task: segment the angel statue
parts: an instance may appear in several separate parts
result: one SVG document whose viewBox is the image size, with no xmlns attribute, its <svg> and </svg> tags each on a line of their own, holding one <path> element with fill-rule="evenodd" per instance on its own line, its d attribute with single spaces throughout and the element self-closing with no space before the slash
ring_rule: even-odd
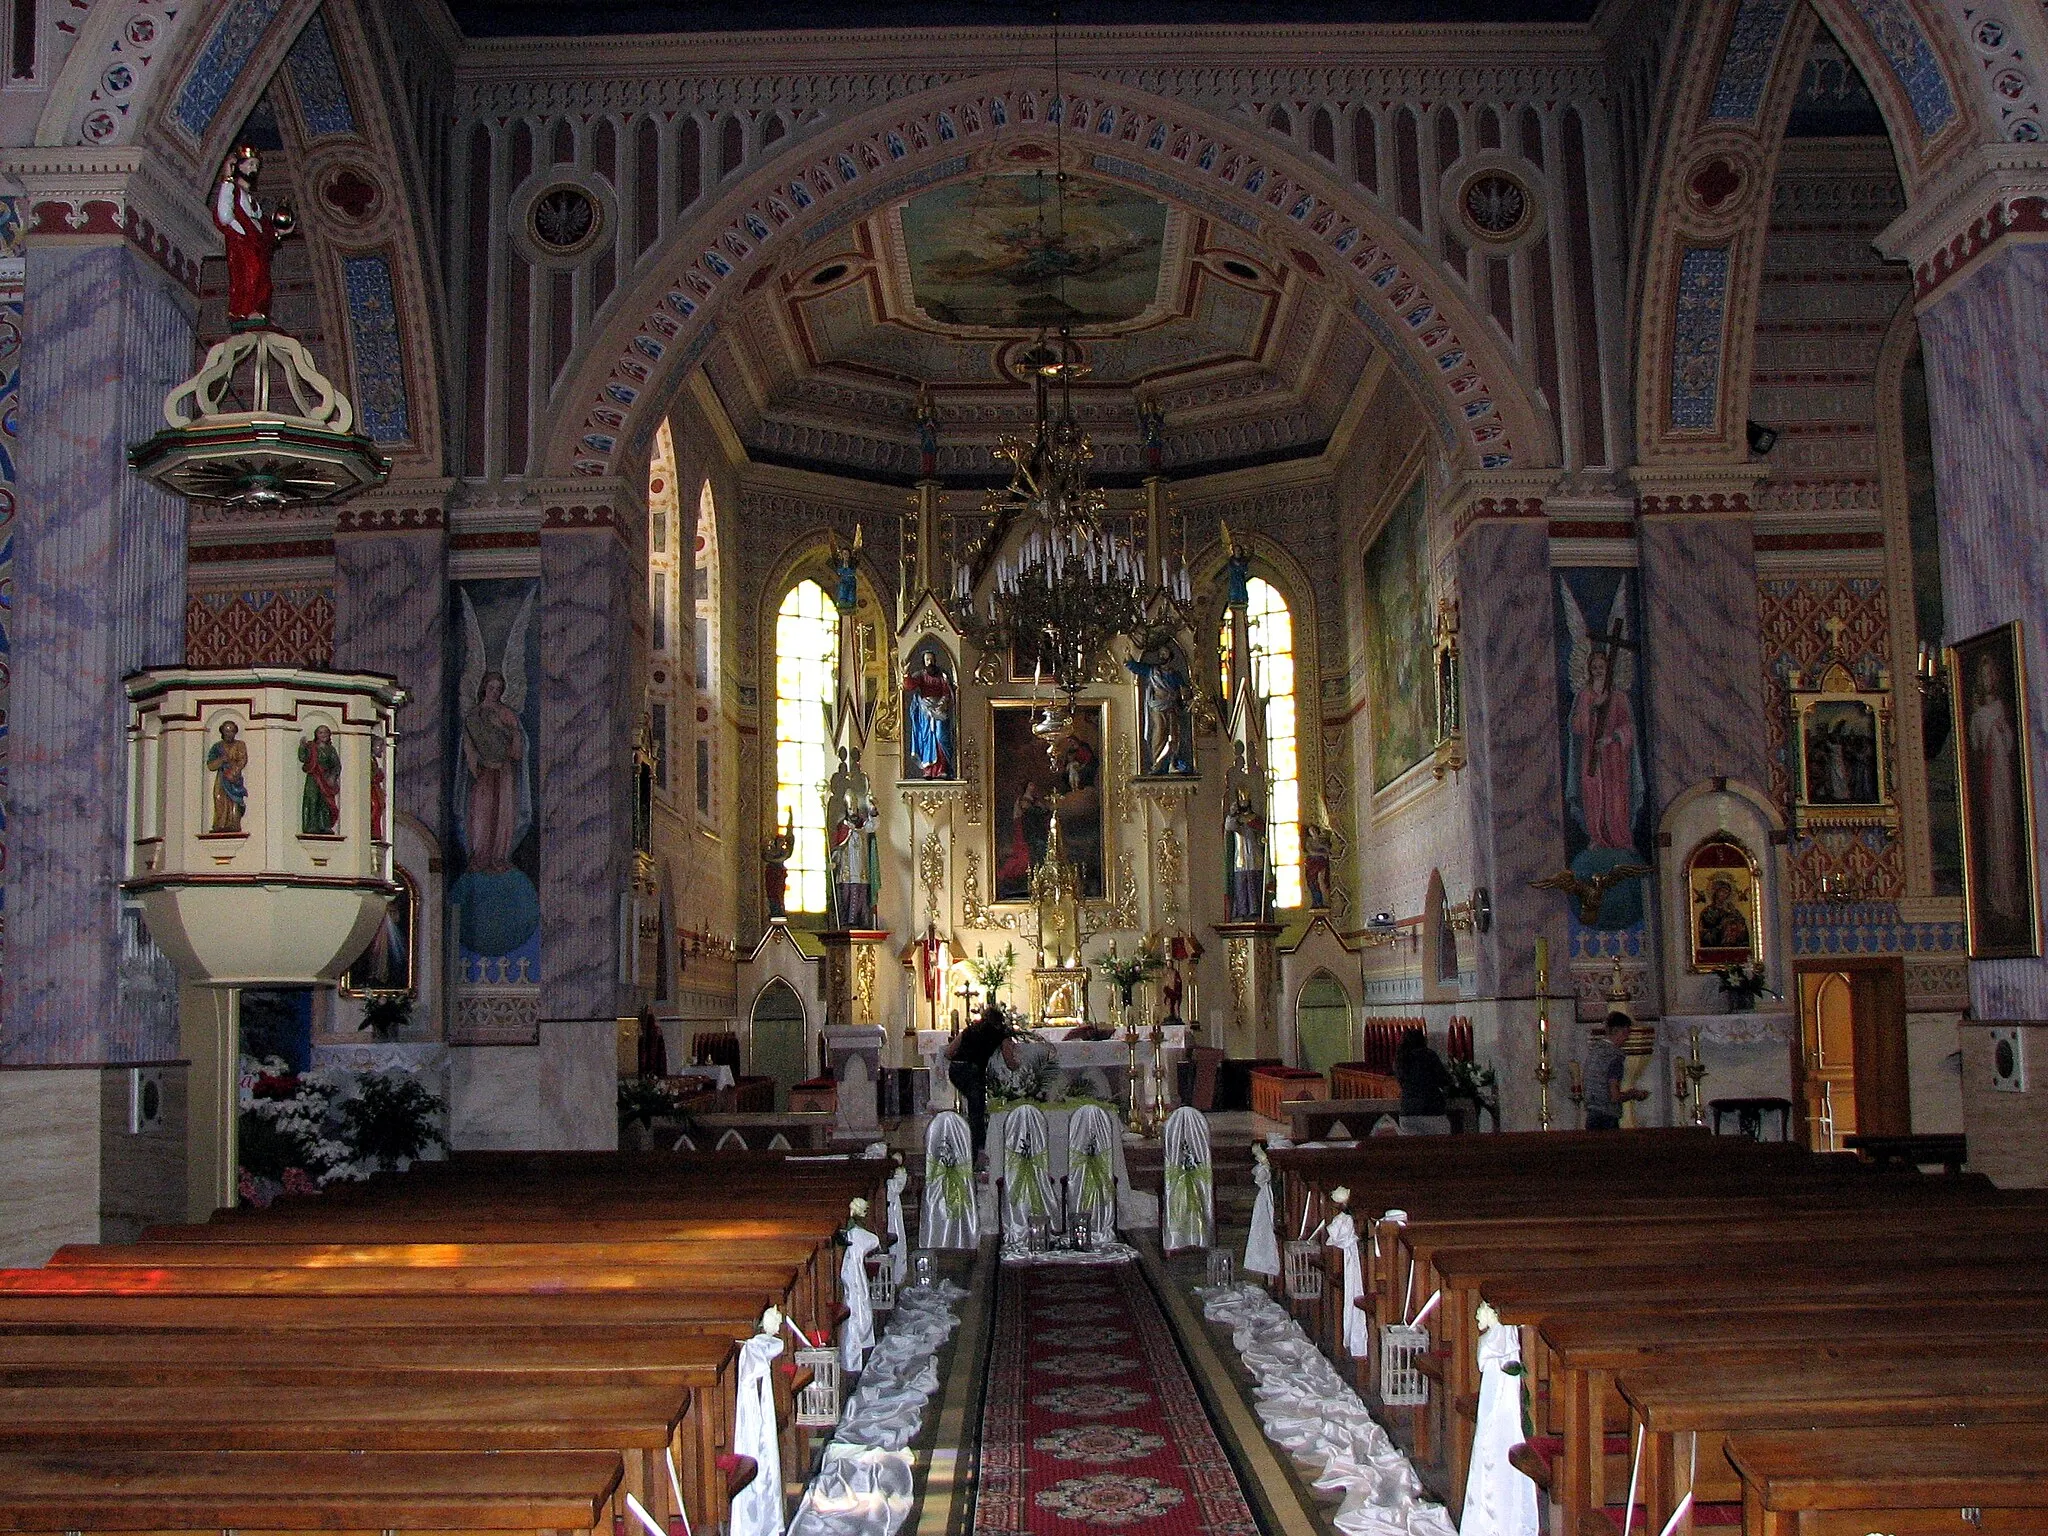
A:
<svg viewBox="0 0 2048 1536">
<path fill-rule="evenodd" d="M 784 824 L 776 835 L 764 841 L 762 848 L 763 867 L 762 880 L 766 914 L 770 918 L 786 917 L 788 862 L 795 852 L 794 808 L 786 810 Z"/>
<path fill-rule="evenodd" d="M 1566 673 L 1574 695 L 1568 719 L 1567 806 L 1585 845 L 1572 859 L 1572 873 L 1587 881 L 1618 866 L 1643 864 L 1635 842 L 1635 826 L 1646 796 L 1634 709 L 1637 643 L 1629 633 L 1629 576 L 1622 574 L 1606 607 L 1603 624 L 1591 623 L 1568 578 L 1559 576 L 1562 608 L 1571 644 Z M 1630 879 L 1603 896 L 1599 927 L 1628 927 L 1641 918 L 1641 888 Z"/>
<path fill-rule="evenodd" d="M 467 590 L 458 589 L 465 632 L 464 665 L 460 696 L 467 704 L 461 727 L 461 759 L 465 786 L 457 798 L 458 826 L 467 871 L 482 874 L 503 873 L 511 868 L 511 856 L 534 822 L 530 744 L 521 718 L 528 684 L 525 667 L 527 630 L 532 621 L 538 587 L 530 587 L 511 620 L 496 667 L 489 666 L 481 623 Z"/>
</svg>

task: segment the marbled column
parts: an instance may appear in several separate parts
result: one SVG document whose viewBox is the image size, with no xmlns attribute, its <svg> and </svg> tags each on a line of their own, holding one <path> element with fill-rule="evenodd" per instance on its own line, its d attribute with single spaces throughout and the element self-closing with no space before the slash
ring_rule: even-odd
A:
<svg viewBox="0 0 2048 1536">
<path fill-rule="evenodd" d="M 118 898 L 126 836 L 125 673 L 182 661 L 186 565 L 186 506 L 128 470 L 124 450 L 161 426 L 161 399 L 193 365 L 192 299 L 126 243 L 36 245 L 27 253 L 26 284 L 33 297 L 22 353 L 21 508 L 14 534 L 10 833 L 13 843 L 7 877 L 8 965 L 0 1059 L 6 1066 L 159 1060 L 179 1055 L 175 975 Z"/>
<path fill-rule="evenodd" d="M 542 976 L 540 1014 L 544 1020 L 613 1020 L 621 1001 L 618 968 L 618 913 L 631 858 L 630 757 L 634 725 L 632 619 L 637 592 L 628 544 L 611 525 L 612 508 L 597 526 L 567 526 L 551 507 L 542 539 L 542 730 L 540 769 Z"/>
<path fill-rule="evenodd" d="M 1564 867 L 1555 651 L 1552 630 L 1547 526 L 1540 518 L 1479 521 L 1465 532 L 1454 553 L 1461 622 L 1461 655 L 1474 884 L 1488 886 L 1495 912 L 1491 931 L 1477 942 L 1479 996 L 1526 995 L 1534 989 L 1533 940 L 1540 935 L 1549 937 L 1555 976 L 1561 976 L 1566 949 L 1564 913 L 1554 892 L 1530 890 L 1529 883 Z M 1455 903 L 1471 893 L 1448 891 Z"/>
<path fill-rule="evenodd" d="M 2048 439 L 2042 430 L 2048 411 L 2048 248 L 2008 240 L 1982 258 L 1981 265 L 1925 302 L 1919 314 L 1934 444 L 1947 641 L 1968 638 L 2011 620 L 2020 620 L 2027 686 L 2037 880 L 2042 833 L 2048 830 Z M 2048 1018 L 2048 964 L 2039 959 L 1974 960 L 1970 965 L 1972 1012 L 1978 1018 Z"/>
<path fill-rule="evenodd" d="M 1647 497 L 1639 534 L 1648 771 L 1654 826 L 1679 792 L 1711 778 L 1725 777 L 1769 794 L 1769 761 L 1762 692 L 1757 580 L 1751 525 L 1746 509 L 1725 514 L 1696 510 L 1656 512 Z M 1658 506 L 1678 502 L 1678 497 L 1655 498 Z"/>
<path fill-rule="evenodd" d="M 430 490 L 398 507 L 388 505 L 389 491 L 374 504 L 352 503 L 341 510 L 335 537 L 335 667 L 391 674 L 412 693 L 411 701 L 399 714 L 400 745 L 396 765 L 396 808 L 424 825 L 444 849 L 448 846 L 449 793 L 447 779 L 453 726 L 448 703 L 448 588 L 445 520 L 441 505 L 446 492 Z"/>
</svg>

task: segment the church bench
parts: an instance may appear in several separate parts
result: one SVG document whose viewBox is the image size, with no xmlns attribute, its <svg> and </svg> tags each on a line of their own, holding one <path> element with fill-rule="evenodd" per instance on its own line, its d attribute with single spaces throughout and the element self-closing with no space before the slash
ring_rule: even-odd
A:
<svg viewBox="0 0 2048 1536">
<path fill-rule="evenodd" d="M 450 1453 L 446 1452 L 240 1452 L 231 1455 L 128 1451 L 110 1447 L 90 1454 L 0 1453 L 0 1532 L 79 1532 L 321 1530 L 393 1533 L 476 1531 L 542 1536 L 580 1532 L 609 1536 L 623 1471 L 619 1457 L 601 1452 Z"/>
<path fill-rule="evenodd" d="M 1613 1386 L 1619 1371 L 1679 1363 L 1705 1372 L 1767 1352 L 1801 1352 L 1825 1359 L 1879 1344 L 1937 1346 L 1952 1342 L 1972 1348 L 2011 1346 L 2035 1350 L 2048 1349 L 2048 1325 L 2035 1298 L 1980 1302 L 1963 1308 L 1923 1303 L 1884 1303 L 1827 1310 L 1791 1310 L 1775 1300 L 1750 1311 L 1683 1315 L 1642 1313 L 1553 1318 L 1541 1325 L 1542 1352 L 1548 1356 L 1548 1394 L 1535 1408 L 1550 1424 L 1551 1494 L 1566 1511 L 1568 1530 L 1583 1511 L 1600 1508 L 1626 1484 L 1627 1405 Z"/>
<path fill-rule="evenodd" d="M 1421 1419 L 1418 1430 L 1440 1415 L 1446 1468 L 1460 1488 L 1471 1441 L 1456 1419 L 1461 1396 L 1468 1404 L 1477 1386 L 1476 1352 L 1477 1328 L 1470 1315 L 1479 1296 L 1493 1305 L 1505 1324 L 1526 1330 L 1539 1327 L 1561 1308 L 1581 1317 L 1597 1313 L 1602 1303 L 1617 1309 L 1644 1305 L 1645 1294 L 1668 1297 L 1675 1306 L 1697 1305 L 1711 1298 L 1762 1309 L 1820 1291 L 1826 1304 L 1849 1306 L 1890 1299 L 1947 1295 L 1962 1305 L 1977 1296 L 2048 1296 L 2048 1261 L 1987 1267 L 1964 1260 L 1922 1265 L 1879 1248 L 1860 1256 L 1843 1256 L 1839 1262 L 1760 1253 L 1755 1262 L 1733 1271 L 1695 1263 L 1596 1266 L 1475 1277 L 1477 1295 L 1462 1315 L 1448 1311 L 1448 1290 L 1441 1345 L 1449 1351 L 1446 1392 Z M 1570 1455 L 1576 1427 L 1591 1424 L 1588 1415 L 1575 1418 L 1568 1402 L 1564 1422 Z M 1433 1453 L 1425 1438 L 1418 1433 L 1418 1453 Z"/>
<path fill-rule="evenodd" d="M 736 1386 L 737 1345 L 730 1328 L 717 1337 L 679 1328 L 422 1331 L 405 1329 L 311 1332 L 256 1331 L 235 1326 L 228 1316 L 218 1332 L 141 1333 L 120 1331 L 0 1333 L 0 1387 L 229 1382 L 245 1390 L 272 1390 L 282 1385 L 315 1393 L 350 1384 L 373 1384 L 386 1373 L 458 1373 L 465 1379 L 515 1379 L 543 1386 L 595 1380 L 689 1388 L 690 1406 L 681 1428 L 678 1467 L 692 1511 L 716 1513 L 716 1457 L 729 1447 Z"/>
<path fill-rule="evenodd" d="M 1658 1530 L 1689 1488 L 1698 1500 L 1739 1498 L 1739 1480 L 1719 1452 L 1724 1436 L 1745 1431 L 1834 1427 L 2048 1425 L 2048 1381 L 2037 1371 L 2017 1369 L 2013 1347 L 1987 1340 L 1981 1351 L 1948 1340 L 1931 1346 L 1874 1346 L 1822 1360 L 1781 1349 L 1761 1350 L 1708 1371 L 1686 1363 L 1634 1367 L 1620 1374 L 1618 1386 L 1630 1409 L 1643 1437 L 1639 1496 Z"/>
<path fill-rule="evenodd" d="M 520 1268 L 544 1273 L 561 1267 L 581 1275 L 595 1268 L 639 1268 L 703 1277 L 722 1288 L 767 1288 L 784 1273 L 800 1274 L 803 1280 L 789 1308 L 800 1324 L 826 1316 L 838 1298 L 835 1289 L 821 1285 L 824 1266 L 812 1263 L 822 1249 L 829 1254 L 830 1242 L 774 1240 L 735 1245 L 708 1242 L 622 1243 L 527 1242 L 496 1244 L 418 1243 L 225 1243 L 69 1245 L 56 1251 L 45 1267 L 73 1271 L 93 1268 L 132 1267 L 176 1270 L 307 1269 L 327 1274 L 383 1269 L 501 1272 Z"/>
<path fill-rule="evenodd" d="M 678 1443 L 689 1394 L 680 1387 L 591 1384 L 540 1387 L 484 1377 L 386 1375 L 380 1383 L 312 1392 L 242 1393 L 210 1385 L 78 1385 L 43 1388 L 0 1388 L 0 1452 L 200 1451 L 605 1451 L 620 1457 L 624 1470 L 622 1486 L 662 1521 L 673 1507 L 664 1453 L 685 1451 Z"/>
<path fill-rule="evenodd" d="M 1877 1529 L 1906 1536 L 1940 1532 L 1968 1536 L 2040 1531 L 2048 1527 L 2048 1426 L 2001 1425 L 1993 1428 L 1964 1427 L 1859 1429 L 1742 1433 L 1726 1437 L 1723 1451 L 1742 1482 L 1745 1536 L 1860 1536 Z M 1964 1509 L 1977 1510 L 1977 1519 L 1965 1520 Z"/>
</svg>

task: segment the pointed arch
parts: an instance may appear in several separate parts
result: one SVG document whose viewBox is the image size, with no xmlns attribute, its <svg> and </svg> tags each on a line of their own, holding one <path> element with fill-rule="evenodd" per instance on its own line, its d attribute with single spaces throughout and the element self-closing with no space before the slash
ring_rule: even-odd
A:
<svg viewBox="0 0 2048 1536">
<path fill-rule="evenodd" d="M 1300 740 L 1300 706 L 1296 659 L 1296 623 L 1283 590 L 1263 576 L 1253 574 L 1247 582 L 1247 619 L 1254 686 L 1263 699 L 1270 859 L 1276 886 L 1274 905 L 1282 910 L 1302 907 L 1301 828 L 1303 817 Z M 1220 634 L 1225 699 L 1231 698 L 1236 684 L 1230 673 L 1230 619 L 1226 608 Z"/>
</svg>

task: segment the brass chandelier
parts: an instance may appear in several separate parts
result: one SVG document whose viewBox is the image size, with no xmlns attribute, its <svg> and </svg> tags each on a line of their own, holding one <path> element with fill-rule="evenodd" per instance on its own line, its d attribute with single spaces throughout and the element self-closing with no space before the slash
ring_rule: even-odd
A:
<svg viewBox="0 0 2048 1536">
<path fill-rule="evenodd" d="M 1049 684 L 1063 699 L 1046 707 L 1037 730 L 1043 735 L 1064 734 L 1078 693 L 1092 681 L 1116 638 L 1181 627 L 1193 593 L 1185 559 L 1169 574 L 1162 552 L 1142 550 L 1134 538 L 1111 525 L 1105 493 L 1088 478 L 1095 450 L 1072 410 L 1072 381 L 1086 374 L 1069 334 L 1062 330 L 1056 357 L 1041 348 L 1033 375 L 1035 422 L 1031 436 L 1005 435 L 993 451 L 1010 469 L 1009 483 L 984 497 L 985 528 L 959 565 L 955 575 L 956 624 L 976 645 L 1032 661 L 1035 679 Z M 984 604 L 978 611 L 973 598 L 986 577 Z M 1053 408 L 1053 385 L 1058 384 L 1059 408 Z"/>
</svg>

